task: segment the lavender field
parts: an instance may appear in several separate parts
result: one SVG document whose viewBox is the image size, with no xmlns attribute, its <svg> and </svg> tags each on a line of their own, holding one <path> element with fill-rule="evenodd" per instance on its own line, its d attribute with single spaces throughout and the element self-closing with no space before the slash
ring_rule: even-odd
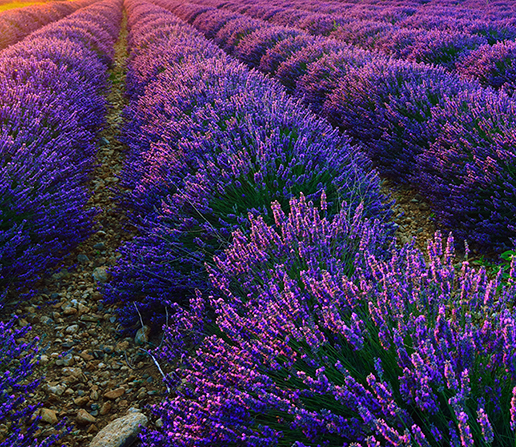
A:
<svg viewBox="0 0 516 447">
<path fill-rule="evenodd" d="M 73 0 L 31 5 L 0 13 L 0 447 L 257 446 L 313 447 L 448 446 L 516 446 L 516 5 L 512 1 L 460 0 Z M 426 222 L 417 229 L 410 221 Z"/>
</svg>

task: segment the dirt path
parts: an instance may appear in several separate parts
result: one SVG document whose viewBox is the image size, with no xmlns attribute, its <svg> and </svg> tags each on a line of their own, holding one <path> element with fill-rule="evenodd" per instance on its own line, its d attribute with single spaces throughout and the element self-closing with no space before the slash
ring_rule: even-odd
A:
<svg viewBox="0 0 516 447">
<path fill-rule="evenodd" d="M 124 415 L 130 407 L 144 409 L 146 405 L 161 400 L 164 390 L 159 372 L 152 360 L 131 338 L 120 339 L 114 309 L 103 307 L 96 278 L 103 282 L 106 268 L 116 263 L 118 246 L 132 237 L 125 218 L 117 209 L 114 197 L 119 173 L 125 156 L 125 147 L 117 141 L 122 123 L 121 113 L 126 104 L 124 95 L 127 52 L 125 15 L 120 36 L 116 46 L 116 65 L 111 71 L 110 76 L 113 86 L 109 95 L 110 110 L 107 119 L 108 126 L 100 135 L 97 161 L 99 165 L 93 176 L 91 206 L 103 209 L 97 219 L 97 232 L 70 255 L 62 270 L 39 285 L 42 292 L 16 311 L 21 317 L 20 325 L 30 324 L 33 328 L 30 336 L 40 336 L 43 354 L 36 374 L 45 376 L 43 384 L 36 393 L 28 397 L 29 403 L 43 403 L 42 417 L 47 420 L 41 424 L 42 433 L 52 433 L 54 425 L 65 417 L 76 426 L 65 439 L 63 445 L 72 446 L 86 446 L 96 433 L 112 420 Z"/>
</svg>

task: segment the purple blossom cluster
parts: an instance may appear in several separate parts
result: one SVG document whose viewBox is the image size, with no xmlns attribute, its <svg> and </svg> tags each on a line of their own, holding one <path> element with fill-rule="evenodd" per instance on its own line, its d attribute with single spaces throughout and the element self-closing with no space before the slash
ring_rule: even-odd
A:
<svg viewBox="0 0 516 447">
<path fill-rule="evenodd" d="M 460 60 L 460 75 L 451 73 L 442 66 L 415 62 L 408 52 L 399 59 L 387 58 L 383 52 L 362 49 L 322 36 L 312 36 L 294 28 L 285 28 L 283 18 L 278 26 L 270 23 L 280 13 L 282 18 L 287 10 L 270 4 L 273 15 L 267 15 L 265 5 L 230 7 L 219 0 L 204 1 L 202 5 L 175 0 L 159 0 L 159 4 L 179 15 L 184 20 L 195 17 L 191 23 L 232 55 L 278 79 L 290 92 L 303 99 L 310 107 L 349 135 L 354 143 L 362 147 L 382 174 L 400 182 L 409 183 L 428 199 L 440 225 L 455 231 L 460 240 L 467 237 L 477 248 L 503 250 L 511 247 L 516 234 L 510 222 L 515 202 L 511 184 L 515 176 L 505 158 L 514 155 L 514 148 L 504 135 L 513 132 L 512 124 L 507 127 L 504 117 L 482 109 L 482 102 L 476 102 L 458 114 L 464 119 L 475 121 L 474 117 L 465 118 L 464 114 L 490 114 L 489 121 L 496 130 L 483 135 L 482 151 L 500 146 L 505 155 L 489 157 L 494 173 L 486 176 L 481 165 L 466 175 L 445 176 L 445 172 L 462 172 L 469 169 L 466 164 L 473 138 L 467 143 L 452 143 L 459 155 L 447 158 L 437 150 L 447 132 L 443 127 L 446 121 L 434 117 L 441 109 L 454 108 L 455 96 L 477 91 L 480 96 L 492 94 L 480 85 L 494 84 L 498 72 L 506 77 L 498 76 L 498 86 L 506 85 L 499 94 L 502 104 L 506 93 L 512 93 L 512 42 L 480 45 L 488 38 L 481 33 L 468 33 L 465 22 L 455 29 L 421 29 L 416 33 L 427 40 L 422 51 L 430 51 L 431 57 L 451 61 Z M 434 45 L 440 36 L 451 32 L 476 42 L 467 48 L 482 45 L 468 54 L 445 50 L 441 55 Z M 462 199 L 459 190 L 471 189 L 472 184 L 481 185 L 483 193 Z M 400 27 L 395 31 L 413 39 L 414 28 Z M 481 29 L 474 16 L 469 18 L 458 15 L 457 20 L 470 20 L 469 24 Z M 398 45 L 392 35 L 384 44 Z M 413 50 L 402 43 L 399 51 Z M 483 60 L 474 59 L 477 54 L 487 54 Z M 439 175 L 434 175 L 437 164 L 441 166 Z M 291 8 L 299 18 L 298 9 Z M 470 132 L 464 126 L 460 132 Z M 257 17 L 268 17 L 267 22 Z M 263 25 L 257 28 L 259 19 Z"/>
<path fill-rule="evenodd" d="M 231 59 L 192 28 L 164 9 L 141 2 L 133 2 L 128 5 L 129 16 L 131 59 L 128 78 L 131 103 L 126 113 L 127 121 L 124 137 L 130 148 L 129 159 L 123 174 L 123 182 L 131 191 L 123 200 L 142 234 L 121 249 L 123 257 L 112 271 L 113 280 L 108 284 L 105 291 L 108 301 L 125 303 L 119 314 L 125 325 L 139 324 L 134 302 L 141 313 L 160 321 L 163 307 L 177 301 L 183 302 L 198 289 L 205 290 L 209 287 L 204 264 L 225 247 L 234 230 L 248 226 L 247 213 L 267 215 L 269 204 L 275 200 L 287 207 L 291 198 L 302 192 L 311 200 L 318 200 L 325 190 L 329 209 L 335 212 L 344 201 L 351 211 L 363 203 L 365 215 L 387 221 L 392 211 L 380 191 L 378 177 L 367 158 L 327 123 L 311 113 L 298 101 L 288 97 L 281 86 Z M 392 234 L 391 224 L 385 224 L 385 233 Z"/>
<path fill-rule="evenodd" d="M 471 91 L 464 91 L 433 108 L 429 126 L 437 137 L 426 151 L 422 153 L 418 159 L 418 180 L 422 189 L 439 211 L 441 220 L 449 227 L 455 228 L 458 237 L 476 241 L 484 246 L 502 246 L 508 240 L 516 238 L 516 223 L 514 218 L 516 211 L 516 130 L 516 104 L 513 99 L 502 92 L 496 93 L 490 90 L 476 89 Z"/>
<path fill-rule="evenodd" d="M 41 274 L 61 260 L 71 249 L 90 235 L 92 230 L 92 218 L 97 211 L 85 209 L 89 194 L 87 183 L 94 164 L 96 134 L 103 125 L 106 103 L 104 96 L 107 85 L 107 68 L 113 57 L 113 48 L 121 20 L 121 0 L 106 0 L 80 10 L 33 33 L 23 41 L 0 52 L 0 121 L 1 125 L 0 142 L 0 296 L 10 287 L 27 287 Z"/>
<path fill-rule="evenodd" d="M 0 50 L 1 50 L 19 41 L 36 30 L 48 24 L 59 20 L 81 8 L 88 6 L 97 0 L 78 0 L 71 2 L 55 2 L 44 4 L 39 4 L 6 11 L 0 14 Z"/>
<path fill-rule="evenodd" d="M 438 233 L 428 243 L 427 256 L 408 244 L 398 250 L 383 235 L 377 221 L 365 219 L 359 208 L 350 217 L 345 210 L 329 216 L 324 196 L 317 208 L 302 195 L 291 200 L 288 214 L 277 201 L 269 208 L 275 220 L 269 225 L 263 216 L 249 216 L 250 232 L 234 231 L 231 245 L 215 259 L 209 270 L 214 291 L 210 295 L 196 294 L 188 309 L 178 310 L 165 332 L 164 344 L 155 352 L 163 360 L 179 366 L 166 379 L 174 394 L 152 409 L 164 424 L 159 430 L 147 429 L 142 435 L 143 446 L 337 446 L 362 447 L 371 446 L 512 445 L 514 441 L 515 397 L 516 322 L 512 309 L 516 288 L 516 259 L 513 263 L 508 286 L 501 285 L 500 276 L 490 280 L 483 269 L 472 269 L 466 260 L 457 268 L 451 235 L 446 242 Z M 210 308 L 216 311 L 210 322 Z"/>
<path fill-rule="evenodd" d="M 458 73 L 468 78 L 477 79 L 482 85 L 496 89 L 501 89 L 512 96 L 516 90 L 516 42 L 512 41 L 504 41 L 491 45 L 484 45 L 473 51 L 461 60 L 457 67 Z"/>
<path fill-rule="evenodd" d="M 0 321 L 0 423 L 7 429 L 0 433 L 0 447 L 48 447 L 55 444 L 60 437 L 59 433 L 50 436 L 44 439 L 37 440 L 36 434 L 40 418 L 31 419 L 37 406 L 25 404 L 25 395 L 32 392 L 39 386 L 41 379 L 33 380 L 31 377 L 38 360 L 37 338 L 30 343 L 25 342 L 25 337 L 29 334 L 30 328 L 14 329 L 16 319 L 6 323 Z M 63 423 L 56 427 L 58 432 L 63 428 Z"/>
</svg>

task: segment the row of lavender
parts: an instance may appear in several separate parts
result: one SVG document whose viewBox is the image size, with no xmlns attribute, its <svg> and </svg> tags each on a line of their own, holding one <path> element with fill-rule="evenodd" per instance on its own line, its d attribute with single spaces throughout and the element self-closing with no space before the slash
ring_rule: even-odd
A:
<svg viewBox="0 0 516 447">
<path fill-rule="evenodd" d="M 106 103 L 103 96 L 107 87 L 107 68 L 113 61 L 113 47 L 120 27 L 122 2 L 118 0 L 105 0 L 83 9 L 32 34 L 23 41 L 3 51 L 0 55 L 0 173 L 0 298 L 10 288 L 28 286 L 90 234 L 95 211 L 85 209 L 89 196 L 87 182 L 94 165 L 96 132 L 103 126 Z M 45 447 L 54 444 L 58 434 L 38 442 L 34 437 L 38 427 L 38 420 L 30 421 L 35 407 L 24 405 L 24 395 L 35 389 L 42 379 L 30 380 L 37 358 L 36 339 L 30 345 L 20 342 L 30 329 L 15 330 L 12 322 L 0 324 L 0 422 L 8 430 L 0 432 L 0 446 Z"/>
<path fill-rule="evenodd" d="M 263 21 L 205 6 L 170 0 L 159 0 L 158 4 L 176 13 L 218 44 L 225 50 L 248 64 L 276 77 L 291 92 L 302 98 L 317 112 L 348 133 L 354 141 L 366 150 L 381 173 L 397 181 L 410 182 L 430 201 L 439 222 L 445 227 L 453 229 L 459 240 L 466 239 L 484 249 L 505 249 L 516 236 L 513 217 L 516 211 L 516 176 L 513 169 L 516 159 L 514 135 L 516 103 L 505 93 L 482 88 L 477 82 L 464 80 L 438 67 L 391 59 L 378 53 L 359 49 L 331 39 L 311 36 L 298 29 L 275 26 Z"/>
<path fill-rule="evenodd" d="M 405 27 L 424 27 L 444 29 L 462 29 L 475 23 L 482 28 L 488 23 L 493 24 L 509 24 L 514 23 L 514 13 L 516 9 L 514 3 L 509 0 L 502 1 L 468 0 L 463 0 L 459 3 L 454 0 L 383 0 L 379 3 L 377 0 L 343 1 L 305 0 L 289 0 L 287 4 L 284 0 L 271 0 L 269 6 L 280 8 L 294 8 L 299 10 L 332 15 L 336 17 L 346 16 L 352 21 L 371 20 L 394 24 Z M 250 0 L 245 0 L 248 4 Z"/>
<path fill-rule="evenodd" d="M 225 246 L 233 231 L 246 224 L 248 213 L 272 217 L 268 207 L 274 199 L 286 206 L 291 198 L 302 192 L 311 200 L 318 200 L 325 194 L 329 209 L 336 210 L 344 203 L 351 213 L 362 203 L 364 214 L 388 221 L 391 211 L 380 192 L 379 181 L 368 160 L 325 122 L 312 115 L 299 102 L 289 98 L 280 86 L 234 61 L 190 27 L 163 11 L 164 19 L 144 26 L 139 14 L 133 13 L 129 16 L 131 59 L 128 75 L 128 89 L 131 94 L 131 104 L 126 113 L 125 139 L 130 149 L 129 161 L 124 171 L 123 183 L 131 192 L 124 200 L 142 234 L 122 249 L 123 258 L 112 272 L 113 278 L 105 291 L 109 301 L 127 303 L 121 314 L 124 324 L 139 323 L 133 300 L 142 314 L 152 316 L 160 308 L 176 301 L 186 301 L 195 289 L 206 290 L 208 281 L 204 265 Z M 393 228 L 385 224 L 385 238 Z"/>
<path fill-rule="evenodd" d="M 0 50 L 14 44 L 38 29 L 48 24 L 59 20 L 81 8 L 88 6 L 97 0 L 75 0 L 77 1 L 56 2 L 44 4 L 40 4 L 7 11 L 0 14 Z"/>
<path fill-rule="evenodd" d="M 119 2 L 110 1 L 93 5 L 32 34 L 22 42 L 3 51 L 0 55 L 0 106 L 2 129 L 0 144 L 0 255 L 1 262 L 0 279 L 1 294 L 13 283 L 23 286 L 34 280 L 91 233 L 93 210 L 84 209 L 90 195 L 86 184 L 94 163 L 95 153 L 95 135 L 103 125 L 106 103 L 103 95 L 107 86 L 107 68 L 112 63 L 114 42 L 117 37 L 121 17 Z"/>
<path fill-rule="evenodd" d="M 436 64 L 470 77 L 477 77 L 484 83 L 498 88 L 508 81 L 514 87 L 516 80 L 516 24 L 513 18 L 490 22 L 485 18 L 462 17 L 454 20 L 452 25 L 448 20 L 441 20 L 443 11 L 439 11 L 439 16 L 425 15 L 411 15 L 403 20 L 394 13 L 391 20 L 400 19 L 394 23 L 378 20 L 357 20 L 351 9 L 342 15 L 328 14 L 278 6 L 275 7 L 264 1 L 230 2 L 214 0 L 197 2 L 202 4 L 241 13 L 264 20 L 276 25 L 296 27 L 314 35 L 326 36 L 370 50 L 376 50 L 393 57 L 411 61 Z M 380 10 L 391 11 L 389 7 Z M 404 14 L 408 12 L 405 7 Z"/>
<path fill-rule="evenodd" d="M 131 51 L 129 84 L 131 95 L 126 136 L 132 150 L 123 181 L 134 190 L 125 200 L 142 230 L 142 236 L 125 247 L 123 264 L 114 269 L 115 283 L 109 286 L 113 297 L 135 299 L 139 308 L 169 306 L 174 309 L 157 355 L 174 369 L 166 381 L 176 392 L 153 410 L 163 423 L 159 430 L 145 430 L 141 437 L 144 446 L 361 446 L 514 445 L 516 421 L 516 321 L 510 310 L 516 291 L 516 260 L 513 264 L 508 286 L 463 263 L 461 271 L 456 270 L 452 240 L 444 241 L 437 235 L 429 244 L 428 260 L 410 245 L 397 250 L 384 222 L 389 213 L 380 206 L 376 180 L 352 162 L 353 150 L 328 127 L 291 99 L 273 82 L 231 60 L 166 10 L 140 0 L 127 1 Z M 199 267 L 204 261 L 209 277 L 208 291 Z M 189 296 L 188 307 L 175 303 Z M 322 169 L 329 170 L 329 178 L 322 177 Z"/>
</svg>

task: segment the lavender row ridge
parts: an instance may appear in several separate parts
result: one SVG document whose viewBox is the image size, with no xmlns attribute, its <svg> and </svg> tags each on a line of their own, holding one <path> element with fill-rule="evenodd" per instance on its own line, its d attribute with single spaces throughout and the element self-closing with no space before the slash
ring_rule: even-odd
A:
<svg viewBox="0 0 516 447">
<path fill-rule="evenodd" d="M 59 20 L 80 9 L 88 6 L 99 0 L 77 0 L 75 1 L 64 1 L 33 5 L 0 13 L 0 51 L 11 45 L 16 43 L 38 29 L 48 24 Z"/>
<path fill-rule="evenodd" d="M 358 447 L 374 446 L 513 445 L 516 425 L 516 372 L 512 360 L 515 354 L 513 302 L 516 295 L 516 258 L 506 287 L 499 276 L 491 281 L 484 270 L 472 269 L 466 261 L 457 270 L 453 238 L 444 241 L 438 233 L 428 244 L 428 262 L 421 252 L 408 245 L 397 249 L 380 224 L 364 216 L 359 209 L 330 211 L 325 195 L 309 200 L 301 194 L 290 199 L 288 207 L 278 201 L 249 214 L 229 236 L 229 245 L 206 263 L 212 288 L 206 292 L 198 290 L 185 307 L 170 300 L 168 304 L 174 311 L 166 325 L 164 341 L 154 353 L 172 369 L 166 383 L 175 391 L 152 410 L 160 422 L 160 429 L 144 429 L 141 438 L 144 446 L 311 446 L 318 445 Z M 155 136 L 141 153 L 141 143 L 134 146 L 144 162 L 137 166 L 138 174 L 128 182 L 144 193 L 148 185 L 159 186 L 149 177 L 144 186 L 141 181 L 158 156 L 167 157 L 156 172 L 177 176 L 177 161 L 207 146 L 178 146 L 171 156 L 153 128 L 168 129 L 167 137 L 200 132 L 219 143 L 220 119 L 212 126 L 214 88 L 221 85 L 201 81 L 218 53 L 209 44 L 200 43 L 199 56 L 185 60 L 182 48 L 197 48 L 184 25 L 145 3 L 134 3 L 134 13 L 150 36 L 133 40 L 134 48 L 146 56 L 134 58 L 132 99 L 142 106 L 128 115 L 140 119 L 128 142 L 144 131 Z M 204 198 L 211 185 L 198 176 L 193 181 L 175 180 L 175 191 L 161 200 L 163 208 L 170 207 L 171 216 L 158 224 L 176 231 L 175 217 L 193 202 L 198 210 L 205 211 L 208 205 L 185 191 L 192 191 Z M 189 78 L 197 81 L 186 84 L 192 97 L 202 90 L 202 101 L 212 107 L 195 111 L 191 96 L 183 95 L 170 104 L 160 83 L 176 86 Z M 170 54 L 164 45 L 152 48 L 162 37 L 164 28 L 169 35 L 182 34 Z M 153 61 L 158 54 L 183 69 L 169 72 Z M 227 47 L 238 49 L 239 30 L 236 26 Z M 189 62 L 197 68 L 196 76 L 182 74 Z M 179 108 L 189 107 L 183 125 Z M 232 112 L 226 97 L 219 105 Z M 224 59 L 230 70 L 234 70 L 231 59 Z M 168 126 L 164 121 L 165 112 L 172 118 Z M 256 85 L 245 83 L 245 88 L 257 90 Z M 198 234 L 198 225 L 188 227 Z M 177 202 L 171 197 L 188 198 Z M 169 249 L 183 248 L 177 243 Z M 156 262 L 152 254 L 146 261 Z M 164 232 L 155 241 L 163 241 Z"/>
<path fill-rule="evenodd" d="M 104 96 L 107 86 L 107 70 L 113 56 L 113 48 L 121 18 L 121 3 L 112 0 L 98 3 L 78 11 L 66 18 L 41 28 L 23 41 L 0 52 L 0 73 L 2 88 L 0 92 L 0 108 L 2 127 L 0 146 L 1 165 L 0 170 L 0 285 L 2 294 L 10 287 L 21 289 L 37 281 L 39 275 L 54 265 L 74 247 L 91 234 L 94 211 L 85 209 L 89 194 L 87 185 L 94 163 L 96 134 L 103 127 L 106 104 Z"/>
</svg>

